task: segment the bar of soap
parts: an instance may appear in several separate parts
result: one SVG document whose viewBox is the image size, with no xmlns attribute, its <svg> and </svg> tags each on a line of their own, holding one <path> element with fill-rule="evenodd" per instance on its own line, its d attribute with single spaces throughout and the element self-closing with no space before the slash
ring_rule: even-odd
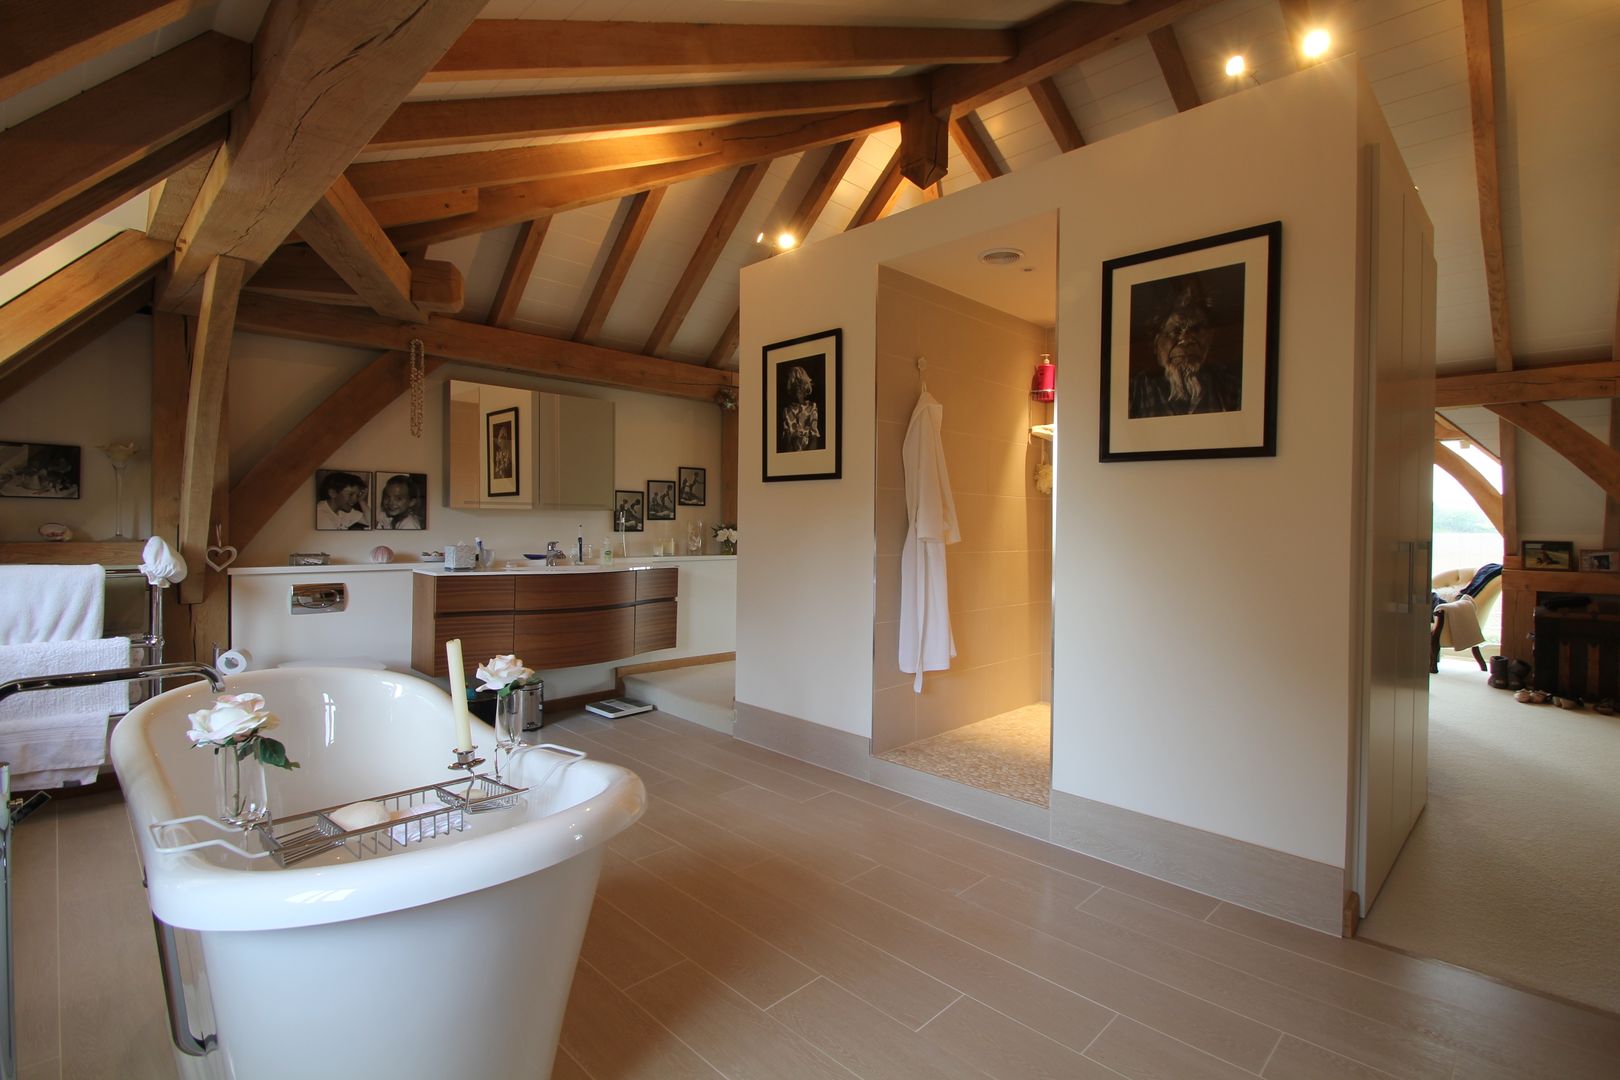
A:
<svg viewBox="0 0 1620 1080">
<path fill-rule="evenodd" d="M 383 804 L 373 801 L 359 801 L 331 811 L 327 816 L 344 831 L 352 831 L 372 827 L 391 820 L 391 816 Z"/>
</svg>

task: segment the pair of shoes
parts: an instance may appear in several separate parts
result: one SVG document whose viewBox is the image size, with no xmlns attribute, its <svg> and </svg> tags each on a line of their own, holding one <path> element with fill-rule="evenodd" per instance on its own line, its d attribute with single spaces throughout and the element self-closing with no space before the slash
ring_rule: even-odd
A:
<svg viewBox="0 0 1620 1080">
<path fill-rule="evenodd" d="M 1546 691 L 1532 689 L 1527 687 L 1518 691 L 1515 695 L 1516 700 L 1522 703 L 1537 704 L 1545 704 L 1551 699 L 1551 695 Z"/>
<path fill-rule="evenodd" d="M 1608 698 L 1604 698 L 1597 703 L 1594 707 L 1595 711 L 1602 715 L 1609 716 L 1615 715 L 1617 708 L 1616 702 L 1612 699 Z"/>
<path fill-rule="evenodd" d="M 1557 707 L 1568 710 L 1581 710 L 1584 706 L 1580 698 L 1553 696 L 1552 703 Z"/>
</svg>

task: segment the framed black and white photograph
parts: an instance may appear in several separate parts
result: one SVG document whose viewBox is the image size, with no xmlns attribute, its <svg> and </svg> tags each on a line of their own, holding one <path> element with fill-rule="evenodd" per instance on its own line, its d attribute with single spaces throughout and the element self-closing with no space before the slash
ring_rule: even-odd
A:
<svg viewBox="0 0 1620 1080">
<path fill-rule="evenodd" d="M 427 474 L 385 470 L 373 473 L 373 489 L 376 493 L 374 527 L 378 530 L 424 530 L 427 524 Z"/>
<path fill-rule="evenodd" d="M 1579 569 L 1588 572 L 1609 572 L 1620 571 L 1620 551 L 1610 550 L 1582 550 L 1579 554 Z"/>
<path fill-rule="evenodd" d="M 320 530 L 370 530 L 373 524 L 370 473 L 356 470 L 324 469 L 315 472 L 315 529 Z"/>
<path fill-rule="evenodd" d="M 616 490 L 614 498 L 614 513 L 613 524 L 616 530 L 626 532 L 644 532 L 645 510 L 644 492 L 637 490 Z"/>
<path fill-rule="evenodd" d="M 671 480 L 647 480 L 646 518 L 650 521 L 665 520 L 676 520 L 676 482 Z"/>
<path fill-rule="evenodd" d="M 1276 430 L 1281 224 L 1270 223 L 1105 261 L 1103 265 L 1100 460 L 1105 462 L 1276 455 Z"/>
<path fill-rule="evenodd" d="M 841 478 L 841 417 L 842 333 L 840 328 L 766 345 L 763 350 L 763 480 L 767 482 Z"/>
<path fill-rule="evenodd" d="M 678 468 L 678 505 L 683 506 L 706 506 L 706 469 L 698 467 L 683 467 Z"/>
<path fill-rule="evenodd" d="M 487 413 L 486 421 L 487 496 L 491 497 L 518 496 L 520 488 L 519 410 L 516 406 Z"/>
<path fill-rule="evenodd" d="M 79 499 L 81 486 L 81 447 L 69 445 L 0 442 L 0 496 L 18 498 Z"/>
<path fill-rule="evenodd" d="M 1533 570 L 1571 571 L 1575 569 L 1575 551 L 1573 541 L 1524 540 L 1521 545 L 1522 563 L 1524 569 Z"/>
</svg>

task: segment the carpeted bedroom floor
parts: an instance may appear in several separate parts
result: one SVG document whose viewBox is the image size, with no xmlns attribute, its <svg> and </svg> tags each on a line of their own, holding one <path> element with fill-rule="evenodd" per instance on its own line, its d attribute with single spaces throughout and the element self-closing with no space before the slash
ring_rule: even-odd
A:
<svg viewBox="0 0 1620 1080">
<path fill-rule="evenodd" d="M 1489 688 L 1473 660 L 1445 660 L 1431 682 L 1429 802 L 1359 934 L 1373 941 L 1478 970 L 1516 984 L 1620 1013 L 1620 803 L 1620 717 L 1517 703 L 1509 692 Z"/>
</svg>

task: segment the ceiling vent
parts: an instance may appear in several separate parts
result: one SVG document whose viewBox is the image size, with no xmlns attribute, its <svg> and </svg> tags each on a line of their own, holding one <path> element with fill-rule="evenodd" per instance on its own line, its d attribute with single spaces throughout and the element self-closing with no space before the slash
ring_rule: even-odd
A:
<svg viewBox="0 0 1620 1080">
<path fill-rule="evenodd" d="M 990 266 L 1000 267 L 1014 265 L 1023 259 L 1025 254 L 1021 249 L 1009 247 L 998 247 L 984 250 L 978 254 L 979 261 Z"/>
</svg>

